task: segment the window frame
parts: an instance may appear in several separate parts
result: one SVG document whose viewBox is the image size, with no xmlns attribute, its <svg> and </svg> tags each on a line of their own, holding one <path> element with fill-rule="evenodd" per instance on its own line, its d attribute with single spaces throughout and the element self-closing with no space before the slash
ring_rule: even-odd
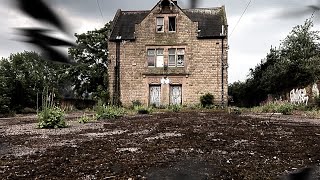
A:
<svg viewBox="0 0 320 180">
<path fill-rule="evenodd" d="M 173 33 L 177 31 L 177 29 L 176 31 L 177 27 L 176 16 L 168 16 L 168 32 Z M 170 32 L 170 25 L 171 27 L 170 20 L 170 19 L 174 19 L 174 28 L 173 32 L 172 29 Z"/>
<path fill-rule="evenodd" d="M 147 51 L 147 67 L 154 68 L 160 68 L 164 67 L 164 53 L 165 49 L 163 48 L 148 48 Z M 163 65 L 161 66 L 159 66 L 157 62 L 158 62 L 158 57 L 162 57 Z M 153 57 L 151 58 L 153 58 L 153 64 L 155 65 L 151 66 L 149 64 L 149 58 Z M 149 55 L 149 51 L 154 51 L 153 55 Z M 161 51 L 162 49 L 162 53 L 159 53 L 159 51 Z"/>
<path fill-rule="evenodd" d="M 180 48 L 176 47 L 178 48 L 168 48 L 168 67 L 185 67 L 185 48 Z M 182 56 L 183 57 L 183 61 L 182 65 L 179 65 L 178 62 L 179 56 Z M 174 56 L 175 61 L 174 65 L 172 64 L 170 64 L 170 56 Z M 174 49 L 175 51 L 175 53 L 174 54 L 169 52 L 171 51 L 169 50 L 171 50 Z M 183 53 L 178 53 L 179 49 L 183 51 Z"/>
<path fill-rule="evenodd" d="M 159 33 L 164 33 L 165 31 L 165 18 L 163 17 L 156 17 L 156 32 Z M 162 25 L 157 23 L 160 22 L 157 20 L 162 19 Z M 162 30 L 161 31 L 157 30 L 159 29 L 158 26 L 162 26 Z"/>
</svg>

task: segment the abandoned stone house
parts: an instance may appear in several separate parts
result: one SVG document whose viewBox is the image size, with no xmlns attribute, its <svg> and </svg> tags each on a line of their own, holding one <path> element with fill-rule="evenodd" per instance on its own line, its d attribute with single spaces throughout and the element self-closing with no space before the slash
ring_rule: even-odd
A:
<svg viewBox="0 0 320 180">
<path fill-rule="evenodd" d="M 187 105 L 198 104 L 201 96 L 207 93 L 212 93 L 216 104 L 226 105 L 227 101 L 227 80 L 228 76 L 227 65 L 227 53 L 228 45 L 226 12 L 224 7 L 188 9 L 181 9 L 176 1 L 170 0 L 160 0 L 151 10 L 143 11 L 126 11 L 118 10 L 114 18 L 112 30 L 108 43 L 109 53 L 109 83 L 111 99 L 113 104 L 121 104 L 125 106 L 130 106 L 133 101 L 139 101 L 145 105 L 167 105 L 178 104 Z"/>
</svg>

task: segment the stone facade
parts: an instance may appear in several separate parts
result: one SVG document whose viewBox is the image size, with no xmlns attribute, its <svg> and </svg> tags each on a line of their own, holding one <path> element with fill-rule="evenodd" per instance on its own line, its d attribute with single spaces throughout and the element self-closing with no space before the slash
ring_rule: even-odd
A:
<svg viewBox="0 0 320 180">
<path fill-rule="evenodd" d="M 228 45 L 227 36 L 223 36 L 216 38 L 199 38 L 198 23 L 193 21 L 177 6 L 170 7 L 171 9 L 170 13 L 161 13 L 161 7 L 158 3 L 140 23 L 135 24 L 134 40 L 124 40 L 118 37 L 118 40 L 109 41 L 108 47 L 109 49 L 109 72 L 110 92 L 111 96 L 116 96 L 116 91 L 120 91 L 120 100 L 123 106 L 130 106 L 132 102 L 137 100 L 146 105 L 150 105 L 150 86 L 155 85 L 160 86 L 160 101 L 161 105 L 170 105 L 170 86 L 177 85 L 181 86 L 181 103 L 184 105 L 198 104 L 201 96 L 207 93 L 214 94 L 215 104 L 222 104 L 226 105 L 228 101 L 228 94 L 227 49 Z M 168 67 L 169 53 L 169 48 L 179 48 L 184 49 L 184 67 Z M 163 67 L 149 67 L 147 57 L 148 49 L 159 49 L 163 49 Z M 168 17 L 176 17 L 176 27 L 175 32 L 168 32 Z M 164 17 L 164 32 L 157 32 L 156 17 Z M 120 69 L 119 76 L 119 89 L 115 88 L 117 74 L 115 71 L 116 67 Z M 168 79 L 167 84 L 160 81 L 164 79 Z M 227 33 L 227 26 L 223 30 Z M 131 14 L 136 12 L 127 12 Z"/>
</svg>

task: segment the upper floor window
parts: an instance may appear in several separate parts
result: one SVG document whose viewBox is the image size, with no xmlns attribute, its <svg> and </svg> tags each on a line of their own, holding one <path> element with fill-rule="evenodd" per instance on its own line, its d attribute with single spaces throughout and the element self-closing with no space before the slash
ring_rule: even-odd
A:
<svg viewBox="0 0 320 180">
<path fill-rule="evenodd" d="M 157 28 L 157 32 L 164 32 L 164 18 L 162 17 L 158 17 L 156 18 Z"/>
<path fill-rule="evenodd" d="M 164 49 L 148 49 L 147 51 L 147 55 L 148 67 L 163 67 L 164 65 Z"/>
<path fill-rule="evenodd" d="M 169 17 L 169 24 L 168 22 L 169 28 L 169 32 L 175 32 L 176 30 L 176 17 Z"/>
<path fill-rule="evenodd" d="M 185 49 L 183 48 L 171 48 L 167 51 L 169 51 L 169 55 L 168 64 L 169 67 L 184 67 L 184 63 Z"/>
</svg>

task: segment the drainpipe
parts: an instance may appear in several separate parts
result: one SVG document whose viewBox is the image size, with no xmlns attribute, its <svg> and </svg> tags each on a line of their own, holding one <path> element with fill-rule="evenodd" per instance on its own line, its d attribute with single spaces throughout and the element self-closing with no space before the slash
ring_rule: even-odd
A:
<svg viewBox="0 0 320 180">
<path fill-rule="evenodd" d="M 221 78 L 222 76 L 221 81 L 221 105 L 224 107 L 226 104 L 225 99 L 224 101 L 225 96 L 225 92 L 224 85 L 225 81 L 224 78 L 225 74 L 224 71 L 226 67 L 226 65 L 224 61 L 224 41 L 227 37 L 227 25 L 222 25 L 222 31 L 220 35 L 221 39 Z"/>
<path fill-rule="evenodd" d="M 114 90 L 113 101 L 113 105 L 119 106 L 121 105 L 120 100 L 120 41 L 116 41 L 116 63 L 114 69 L 115 67 L 114 74 L 115 72 Z"/>
<path fill-rule="evenodd" d="M 221 87 L 221 104 L 224 108 L 225 104 L 224 99 L 224 37 L 222 37 L 221 40 L 222 44 L 221 42 L 221 77 L 222 75 L 221 84 L 222 84 Z"/>
</svg>

